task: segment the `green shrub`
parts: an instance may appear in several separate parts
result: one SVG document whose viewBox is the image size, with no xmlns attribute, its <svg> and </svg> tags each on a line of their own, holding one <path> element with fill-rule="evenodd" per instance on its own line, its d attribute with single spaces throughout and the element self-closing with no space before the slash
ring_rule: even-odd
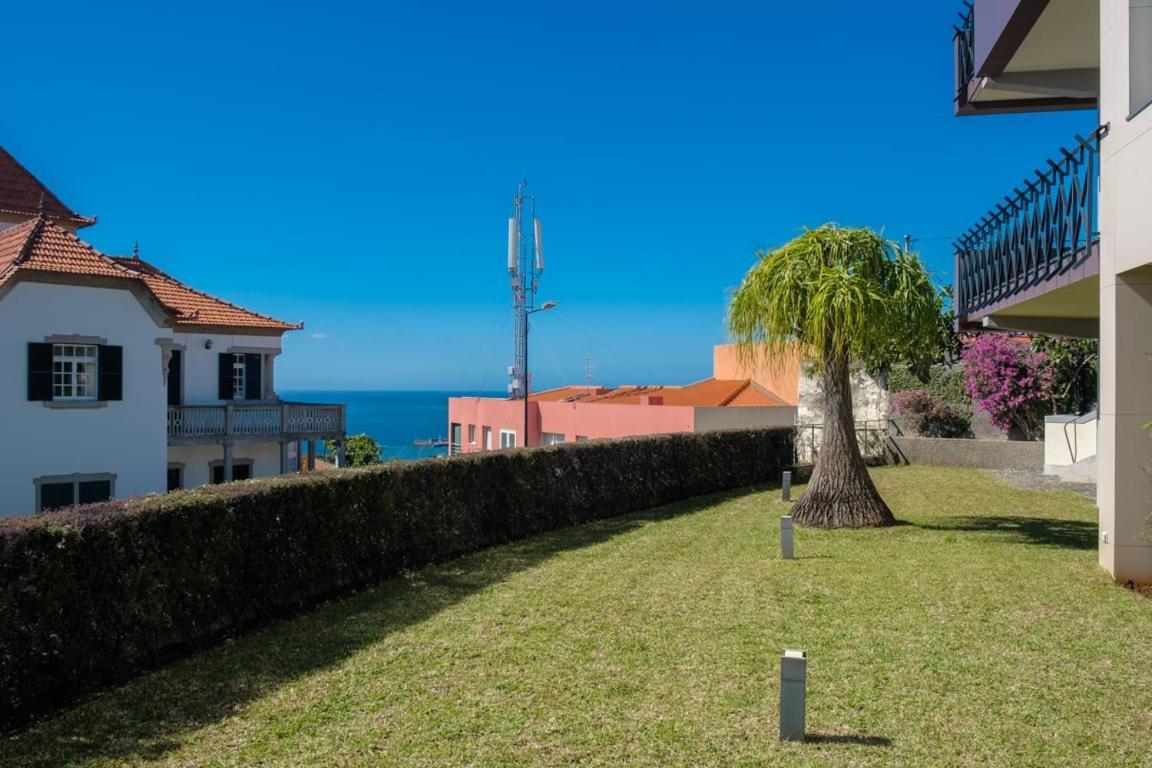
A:
<svg viewBox="0 0 1152 768">
<path fill-rule="evenodd" d="M 380 447 L 376 440 L 366 434 L 360 434 L 347 437 L 345 441 L 345 457 L 348 467 L 358 467 L 372 465 L 380 463 Z M 335 456 L 337 452 L 336 440 L 328 440 L 324 442 L 325 451 L 328 456 Z"/>
<path fill-rule="evenodd" d="M 680 499 L 777 478 L 792 456 L 792 430 L 742 430 L 593 442 L 370 467 L 213 486 L 138 499 L 99 504 L 0 523 L 0 725 L 9 725 L 101 684 L 114 681 L 244 627 L 293 612 L 318 599 L 428 563 L 533 534 L 665 504 Z"/>
<path fill-rule="evenodd" d="M 928 381 L 921 381 L 909 372 L 907 366 L 894 366 L 889 373 L 888 390 L 893 394 L 910 390 L 922 390 L 944 403 L 963 406 L 970 406 L 971 398 L 967 389 L 962 365 L 951 366 L 935 365 L 929 370 Z"/>
</svg>

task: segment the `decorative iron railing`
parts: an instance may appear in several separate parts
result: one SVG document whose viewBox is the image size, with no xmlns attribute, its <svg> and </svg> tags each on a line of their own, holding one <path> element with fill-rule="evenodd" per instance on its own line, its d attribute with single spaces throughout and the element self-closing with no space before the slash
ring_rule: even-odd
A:
<svg viewBox="0 0 1152 768">
<path fill-rule="evenodd" d="M 956 310 L 961 320 L 973 312 L 1019 294 L 1085 263 L 1098 242 L 1097 215 L 1097 192 L 1099 141 L 1106 133 L 1106 128 L 1099 128 L 1086 138 L 1078 134 L 1073 148 L 1062 148 L 1060 158 L 1047 160 L 1047 168 L 1038 169 L 1000 203 L 954 242 L 957 263 Z"/>
<path fill-rule="evenodd" d="M 878 461 L 884 459 L 886 452 L 886 443 L 888 435 L 887 422 L 883 420 L 866 420 L 856 422 L 855 427 L 856 435 L 861 457 L 868 461 Z M 794 456 L 794 464 L 812 464 L 822 448 L 824 424 L 800 424 L 795 427 L 795 436 L 793 444 Z"/>
<path fill-rule="evenodd" d="M 226 438 L 249 440 L 333 439 L 343 437 L 345 429 L 345 410 L 343 405 L 327 405 L 300 403 L 275 403 L 267 404 L 212 406 L 168 406 L 168 437 L 170 442 L 217 442 Z"/>
<path fill-rule="evenodd" d="M 954 34 L 957 98 L 958 103 L 966 101 L 968 86 L 975 74 L 974 29 L 974 11 L 972 2 L 965 1 L 965 11 L 958 14 L 960 18 L 959 26 L 954 25 Z"/>
</svg>

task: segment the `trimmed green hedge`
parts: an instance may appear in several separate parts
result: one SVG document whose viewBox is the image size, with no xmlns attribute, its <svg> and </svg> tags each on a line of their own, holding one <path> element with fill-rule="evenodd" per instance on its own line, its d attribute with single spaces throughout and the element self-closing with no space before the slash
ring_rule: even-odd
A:
<svg viewBox="0 0 1152 768">
<path fill-rule="evenodd" d="M 123 678 L 239 628 L 289 614 L 322 597 L 428 563 L 533 534 L 652 507 L 688 497 L 777 479 L 792 457 L 791 430 L 742 430 L 584 443 L 235 483 L 0 522 L 0 725 L 11 725 L 99 685 Z"/>
</svg>

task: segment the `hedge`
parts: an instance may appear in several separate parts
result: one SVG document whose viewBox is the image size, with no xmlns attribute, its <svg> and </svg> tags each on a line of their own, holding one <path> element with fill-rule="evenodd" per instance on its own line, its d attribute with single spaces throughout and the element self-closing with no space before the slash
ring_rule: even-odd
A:
<svg viewBox="0 0 1152 768">
<path fill-rule="evenodd" d="M 123 678 L 246 627 L 290 614 L 317 600 L 409 569 L 526 536 L 776 478 L 792 459 L 791 430 L 739 430 L 580 443 L 249 481 L 78 508 L 0 522 L 0 725 L 10 726 L 94 688 Z"/>
</svg>

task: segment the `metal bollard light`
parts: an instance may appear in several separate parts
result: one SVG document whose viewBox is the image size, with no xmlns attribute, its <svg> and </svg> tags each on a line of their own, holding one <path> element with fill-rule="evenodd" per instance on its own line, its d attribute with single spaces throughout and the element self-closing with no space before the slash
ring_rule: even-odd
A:
<svg viewBox="0 0 1152 768">
<path fill-rule="evenodd" d="M 792 471 L 784 471 L 782 477 L 782 500 L 786 502 L 790 501 L 791 488 L 792 482 Z"/>
<path fill-rule="evenodd" d="M 782 516 L 780 522 L 780 537 L 781 555 L 782 559 L 794 559 L 794 532 L 793 519 L 789 516 Z"/>
<path fill-rule="evenodd" d="M 806 677 L 806 652 L 802 650 L 785 650 L 781 656 L 780 679 L 780 741 L 805 741 Z"/>
</svg>

